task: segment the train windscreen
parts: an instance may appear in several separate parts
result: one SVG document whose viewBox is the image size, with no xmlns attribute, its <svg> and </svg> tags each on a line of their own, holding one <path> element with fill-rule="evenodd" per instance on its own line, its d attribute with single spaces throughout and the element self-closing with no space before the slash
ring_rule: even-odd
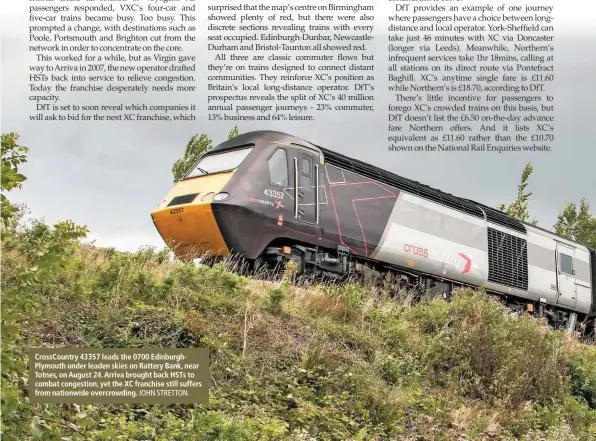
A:
<svg viewBox="0 0 596 441">
<path fill-rule="evenodd" d="M 245 148 L 206 156 L 197 163 L 194 167 L 194 169 L 184 178 L 187 179 L 209 174 L 220 173 L 220 172 L 232 170 L 238 167 L 251 151 L 252 147 Z"/>
</svg>

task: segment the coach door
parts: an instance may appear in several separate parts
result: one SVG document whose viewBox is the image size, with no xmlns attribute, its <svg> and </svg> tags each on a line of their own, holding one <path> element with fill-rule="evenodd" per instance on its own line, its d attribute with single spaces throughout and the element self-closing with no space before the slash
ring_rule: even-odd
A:
<svg viewBox="0 0 596 441">
<path fill-rule="evenodd" d="M 295 184 L 294 186 L 295 216 L 299 221 L 312 224 L 318 224 L 319 210 L 318 188 L 319 172 L 319 155 L 308 150 L 301 149 L 297 149 L 297 153 L 294 159 L 294 174 Z"/>
<path fill-rule="evenodd" d="M 557 282 L 558 292 L 557 303 L 569 307 L 575 307 L 577 302 L 576 295 L 575 272 L 574 265 L 575 257 L 574 259 L 575 250 L 572 248 L 561 243 L 557 242 L 556 264 L 557 268 Z"/>
</svg>

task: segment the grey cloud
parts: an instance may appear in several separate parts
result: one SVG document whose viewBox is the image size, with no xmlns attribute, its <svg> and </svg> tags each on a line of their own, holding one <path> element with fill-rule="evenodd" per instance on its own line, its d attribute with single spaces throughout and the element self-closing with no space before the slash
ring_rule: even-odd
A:
<svg viewBox="0 0 596 441">
<path fill-rule="evenodd" d="M 28 92 L 26 39 L 20 34 L 2 40 L 2 132 L 15 131 L 22 135 L 21 141 L 30 147 L 30 161 L 22 170 L 29 178 L 22 191 L 14 193 L 13 198 L 27 202 L 36 216 L 45 216 L 49 222 L 70 218 L 88 226 L 101 243 L 124 247 L 161 243 L 149 215 L 173 184 L 170 170 L 174 161 L 182 155 L 188 138 L 195 133 L 206 132 L 217 143 L 225 140 L 234 122 L 207 122 L 206 84 L 199 80 L 195 94 L 147 95 L 126 96 L 126 102 L 185 104 L 194 103 L 198 108 L 196 122 L 113 122 L 74 122 L 57 124 L 30 122 L 28 116 L 33 107 L 27 102 Z M 391 153 L 387 151 L 387 106 L 391 99 L 386 89 L 386 38 L 380 30 L 374 48 L 377 57 L 375 113 L 321 113 L 314 122 L 238 122 L 240 131 L 271 129 L 288 132 L 326 147 L 382 167 L 396 173 L 454 194 L 494 206 L 514 200 L 519 179 L 524 163 L 531 160 L 535 169 L 529 188 L 534 192 L 530 205 L 531 213 L 540 219 L 540 225 L 550 229 L 564 203 L 586 197 L 596 212 L 596 151 L 593 139 L 593 106 L 596 96 L 593 80 L 596 72 L 595 33 L 576 34 L 569 30 L 558 33 L 554 90 L 556 109 L 554 152 L 545 154 Z M 206 74 L 206 64 L 214 55 L 205 51 L 206 41 L 199 40 L 189 49 L 201 59 L 195 76 L 201 80 Z M 65 96 L 64 100 L 72 98 L 105 104 L 121 102 L 121 96 L 103 93 L 97 95 Z"/>
</svg>

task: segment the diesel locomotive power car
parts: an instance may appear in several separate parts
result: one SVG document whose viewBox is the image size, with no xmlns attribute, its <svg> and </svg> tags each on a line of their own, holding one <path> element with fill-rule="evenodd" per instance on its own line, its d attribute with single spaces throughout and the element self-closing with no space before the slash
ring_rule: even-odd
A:
<svg viewBox="0 0 596 441">
<path fill-rule="evenodd" d="M 256 266 L 292 259 L 298 262 L 299 271 L 305 275 L 323 275 L 338 278 L 365 273 L 381 278 L 389 277 L 399 285 L 421 288 L 427 294 L 448 296 L 454 288 L 462 286 L 483 287 L 512 308 L 546 316 L 557 327 L 593 329 L 596 319 L 596 251 L 515 219 L 485 205 L 448 194 L 318 146 L 288 134 L 272 131 L 254 131 L 225 141 L 204 154 L 186 176 L 178 182 L 152 214 L 153 222 L 164 240 L 180 259 L 190 259 L 204 255 L 217 256 L 240 255 Z"/>
</svg>

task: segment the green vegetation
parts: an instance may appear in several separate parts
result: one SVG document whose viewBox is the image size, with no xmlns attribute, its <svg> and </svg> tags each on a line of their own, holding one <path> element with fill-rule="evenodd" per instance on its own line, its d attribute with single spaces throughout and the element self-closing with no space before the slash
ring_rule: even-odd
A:
<svg viewBox="0 0 596 441">
<path fill-rule="evenodd" d="M 28 151 L 27 147 L 18 145 L 19 136 L 14 133 L 10 133 L 1 135 L 1 151 L 2 161 L 0 173 L 2 195 L 1 196 L 1 214 L 2 226 L 9 226 L 15 222 L 17 218 L 18 208 L 11 204 L 4 193 L 16 189 L 21 188 L 22 182 L 26 180 L 25 176 L 19 173 L 19 166 L 26 161 Z"/>
<path fill-rule="evenodd" d="M 535 226 L 538 222 L 536 219 L 529 221 L 529 208 L 528 201 L 533 192 L 526 192 L 526 189 L 529 183 L 529 178 L 533 171 L 533 166 L 529 163 L 527 163 L 522 172 L 521 181 L 518 187 L 517 199 L 506 207 L 505 204 L 501 204 L 498 208 L 499 210 L 504 212 L 508 215 L 517 219 L 523 222 L 527 222 Z"/>
<path fill-rule="evenodd" d="M 557 222 L 554 227 L 556 233 L 571 240 L 576 241 L 592 248 L 596 248 L 596 216 L 590 215 L 590 204 L 583 198 L 580 203 L 579 211 L 574 203 L 568 203 L 558 217 Z"/>
<path fill-rule="evenodd" d="M 78 245 L 74 239 L 63 238 L 64 248 L 52 251 L 60 264 L 45 268 L 53 276 L 30 280 L 25 270 L 35 263 L 37 252 L 58 237 L 58 228 L 41 228 L 39 224 L 18 231 L 3 251 L 3 439 L 234 440 L 457 440 L 466 435 L 468 439 L 589 440 L 596 435 L 596 349 L 527 316 L 508 313 L 488 296 L 465 289 L 449 303 L 439 300 L 409 305 L 406 299 L 391 299 L 384 294 L 358 286 L 332 287 L 304 287 L 245 278 L 230 273 L 221 263 L 211 268 L 169 262 L 165 253 L 146 249 L 130 254 Z M 211 380 L 210 405 L 185 406 L 100 405 L 83 407 L 27 404 L 27 345 L 102 347 L 210 347 Z"/>
<path fill-rule="evenodd" d="M 174 178 L 174 182 L 177 182 L 183 178 L 190 170 L 202 154 L 213 148 L 212 141 L 207 134 L 196 134 L 191 137 L 186 146 L 183 158 L 177 159 L 172 168 L 172 173 Z M 228 140 L 239 135 L 237 124 L 228 134 Z"/>
<path fill-rule="evenodd" d="M 589 247 L 596 248 L 596 216 L 592 216 L 590 212 L 590 205 L 584 197 L 580 203 L 579 211 L 575 203 L 571 202 L 566 203 L 559 215 L 557 221 L 553 227 L 556 234 Z M 518 192 L 516 200 L 507 206 L 503 203 L 497 208 L 501 211 L 521 221 L 535 225 L 539 224 L 537 219 L 529 220 L 529 199 L 533 192 L 525 192 L 529 182 L 529 178 L 533 171 L 532 165 L 527 163 L 522 172 L 521 181 L 518 187 Z"/>
<path fill-rule="evenodd" d="M 295 268 L 290 266 L 279 283 L 236 276 L 223 263 L 208 267 L 168 261 L 168 252 L 143 249 L 130 254 L 81 244 L 87 229 L 66 221 L 50 227 L 41 221 L 23 222 L 18 210 L 6 198 L 7 215 L 2 228 L 2 441 L 8 440 L 319 441 L 458 441 L 462 440 L 587 441 L 596 439 L 596 349 L 527 315 L 508 312 L 484 293 L 463 289 L 449 302 L 438 300 L 411 304 L 408 298 L 391 298 L 386 292 L 361 286 L 295 286 Z M 206 405 L 31 405 L 28 400 L 28 348 L 44 345 L 90 347 L 206 347 L 210 349 L 210 403 Z M 2 138 L 3 191 L 10 190 L 25 179 L 18 174 L 17 164 L 10 161 L 12 153 L 20 151 L 15 137 Z"/>
</svg>

